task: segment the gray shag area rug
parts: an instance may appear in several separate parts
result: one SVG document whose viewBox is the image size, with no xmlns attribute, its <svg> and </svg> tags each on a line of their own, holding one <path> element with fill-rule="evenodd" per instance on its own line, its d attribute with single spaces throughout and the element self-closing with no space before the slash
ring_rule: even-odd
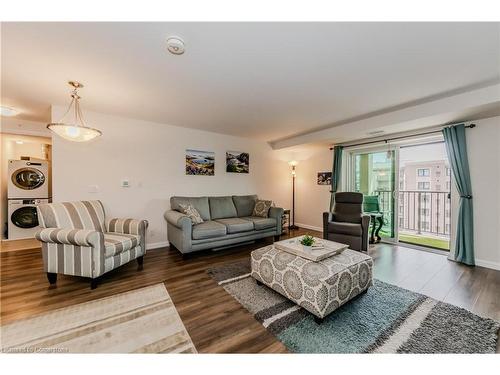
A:
<svg viewBox="0 0 500 375">
<path fill-rule="evenodd" d="M 263 285 L 259 286 L 250 275 L 250 261 L 242 261 L 207 270 L 208 274 L 214 279 L 292 352 L 301 353 L 495 353 L 500 326 L 499 322 L 476 315 L 466 310 L 378 280 L 374 280 L 374 285 L 364 294 L 342 306 L 331 314 L 320 324 L 315 323 L 312 315 L 273 290 Z"/>
</svg>

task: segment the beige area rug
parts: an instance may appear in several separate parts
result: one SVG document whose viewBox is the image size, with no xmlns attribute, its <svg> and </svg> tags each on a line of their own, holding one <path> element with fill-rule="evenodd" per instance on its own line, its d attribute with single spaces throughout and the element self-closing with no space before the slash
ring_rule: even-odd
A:
<svg viewBox="0 0 500 375">
<path fill-rule="evenodd" d="M 80 304 L 59 309 L 14 322 L 1 327 L 1 348 L 4 353 L 171 353 L 197 353 L 195 348 L 164 285 L 157 284 L 151 286 Z"/>
</svg>

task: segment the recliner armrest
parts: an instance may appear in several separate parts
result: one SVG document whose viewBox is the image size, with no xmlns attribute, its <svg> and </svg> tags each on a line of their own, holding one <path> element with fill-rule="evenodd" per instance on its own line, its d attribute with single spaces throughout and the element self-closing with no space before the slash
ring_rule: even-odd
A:
<svg viewBox="0 0 500 375">
<path fill-rule="evenodd" d="M 323 212 L 323 238 L 326 239 L 327 239 L 328 227 L 328 223 L 332 221 L 333 219 L 333 213 L 331 212 Z"/>
</svg>

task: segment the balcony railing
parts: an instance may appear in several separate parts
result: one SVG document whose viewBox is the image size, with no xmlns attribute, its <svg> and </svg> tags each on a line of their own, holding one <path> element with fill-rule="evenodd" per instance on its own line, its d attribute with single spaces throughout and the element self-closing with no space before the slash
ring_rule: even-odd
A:
<svg viewBox="0 0 500 375">
<path fill-rule="evenodd" d="M 449 238 L 450 233 L 451 213 L 451 202 L 449 192 L 441 191 L 428 191 L 400 190 L 398 194 L 398 200 L 394 204 L 396 205 L 395 210 L 398 210 L 398 226 L 400 231 L 407 231 L 417 235 L 424 234 L 428 234 L 441 237 Z M 375 193 L 379 196 L 380 208 L 387 220 L 392 220 L 393 206 L 393 192 L 389 191 L 376 191 Z"/>
</svg>

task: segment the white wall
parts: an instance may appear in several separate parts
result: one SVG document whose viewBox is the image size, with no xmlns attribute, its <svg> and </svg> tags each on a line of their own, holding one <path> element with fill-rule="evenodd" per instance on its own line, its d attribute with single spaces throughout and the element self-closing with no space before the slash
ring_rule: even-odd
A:
<svg viewBox="0 0 500 375">
<path fill-rule="evenodd" d="M 85 143 L 68 142 L 56 136 L 53 137 L 53 201 L 96 199 L 103 201 L 107 217 L 131 217 L 147 219 L 150 223 L 147 240 L 150 247 L 165 245 L 167 240 L 166 227 L 163 215 L 169 207 L 169 198 L 174 195 L 198 196 L 203 195 L 258 194 L 261 198 L 272 199 L 279 206 L 289 206 L 290 190 L 289 168 L 285 161 L 280 160 L 277 152 L 272 151 L 268 143 L 196 130 L 90 112 L 84 113 L 87 124 L 103 131 L 103 136 L 91 142 Z M 215 176 L 185 176 L 185 149 L 214 151 L 216 155 Z M 225 173 L 225 154 L 227 150 L 243 151 L 250 153 L 250 171 L 249 175 Z M 52 118 L 60 118 L 65 108 L 53 106 Z M 129 179 L 131 187 L 125 188 L 120 187 L 122 179 Z M 98 192 L 92 193 L 88 188 L 92 185 L 98 185 Z"/>
<path fill-rule="evenodd" d="M 328 145 L 317 150 L 305 160 L 300 161 L 296 168 L 296 225 L 309 229 L 322 231 L 322 216 L 323 212 L 328 211 L 330 202 L 330 192 L 331 186 L 317 185 L 317 172 L 329 172 L 332 170 L 333 152 L 329 150 Z"/>
<path fill-rule="evenodd" d="M 476 264 L 485 267 L 500 269 L 500 116 L 476 121 L 476 128 L 467 130 L 467 145 L 472 187 L 474 214 L 474 236 Z M 458 207 L 453 207 L 452 211 L 457 212 Z"/>
</svg>

